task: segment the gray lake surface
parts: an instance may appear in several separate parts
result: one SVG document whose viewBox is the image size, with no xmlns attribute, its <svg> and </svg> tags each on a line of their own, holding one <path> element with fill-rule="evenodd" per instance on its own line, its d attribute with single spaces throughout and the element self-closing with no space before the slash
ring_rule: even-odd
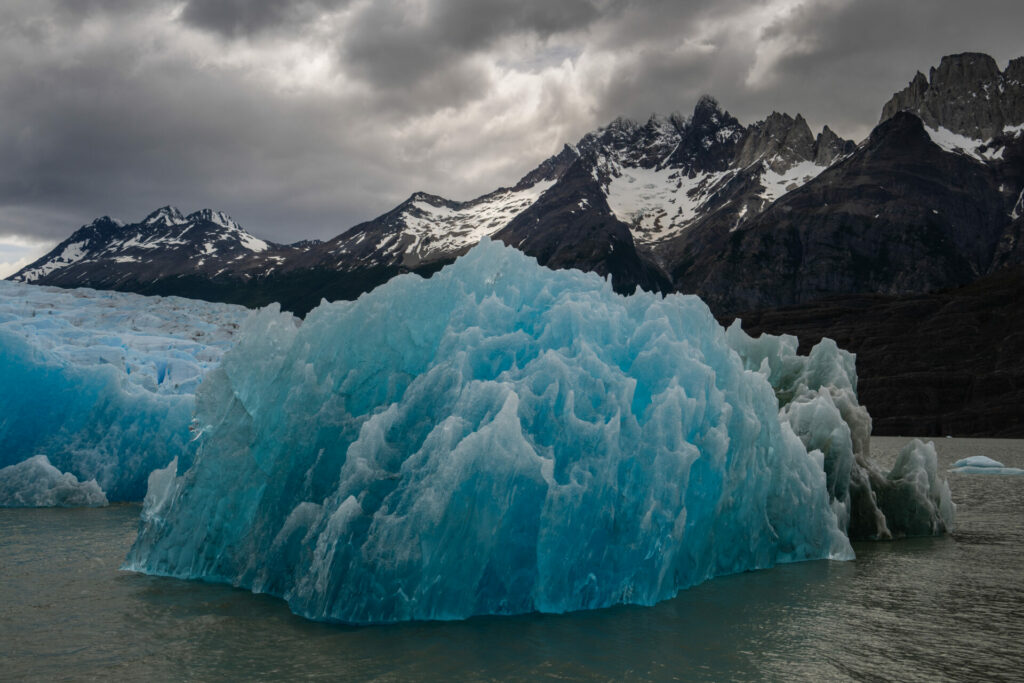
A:
<svg viewBox="0 0 1024 683">
<path fill-rule="evenodd" d="M 863 681 L 961 681 L 1024 680 L 1024 476 L 949 474 L 949 480 L 957 510 L 956 532 L 947 537 L 855 544 L 857 559 L 851 562 L 809 562 L 714 579 L 653 607 L 621 607 L 562 615 L 532 615 L 366 627 L 314 623 L 292 615 L 282 601 L 225 586 L 146 576 L 118 570 L 135 535 L 139 505 L 122 505 L 99 509 L 0 509 L 0 680 L 447 680 L 556 679 L 560 680 Z M 934 439 L 943 466 L 970 455 L 985 455 L 1012 467 L 1024 467 L 1024 440 Z M 907 438 L 872 438 L 874 458 L 889 465 Z"/>
</svg>

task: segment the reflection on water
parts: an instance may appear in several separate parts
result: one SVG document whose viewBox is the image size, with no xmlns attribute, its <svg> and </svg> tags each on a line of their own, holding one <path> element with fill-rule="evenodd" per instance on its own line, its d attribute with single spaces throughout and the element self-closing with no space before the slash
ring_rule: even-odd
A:
<svg viewBox="0 0 1024 683">
<path fill-rule="evenodd" d="M 453 678 L 492 679 L 549 677 L 563 679 L 805 680 L 1011 680 L 1024 672 L 1024 568 L 1024 477 L 950 475 L 950 485 L 959 508 L 957 530 L 953 537 L 855 545 L 856 562 L 811 562 L 716 579 L 651 608 L 623 607 L 564 615 L 477 618 L 462 622 L 409 624 L 360 628 L 312 623 L 291 615 L 281 601 L 222 586 L 124 573 L 117 569 L 135 534 L 137 505 L 94 510 L 0 510 L 0 679 L 113 679 L 129 680 L 330 678 L 393 680 Z M 944 464 L 969 455 L 987 455 L 1010 466 L 1024 466 L 1024 441 L 937 440 Z M 905 440 L 874 439 L 873 448 L 883 459 L 892 457 Z"/>
</svg>

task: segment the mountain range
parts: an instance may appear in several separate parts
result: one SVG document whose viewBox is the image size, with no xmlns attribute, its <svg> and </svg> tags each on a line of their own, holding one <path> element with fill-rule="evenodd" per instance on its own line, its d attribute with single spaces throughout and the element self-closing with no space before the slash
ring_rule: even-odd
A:
<svg viewBox="0 0 1024 683">
<path fill-rule="evenodd" d="M 749 330 L 799 331 L 802 345 L 830 335 L 858 354 L 862 399 L 876 417 L 876 433 L 948 433 L 1023 434 L 1024 364 L 1011 358 L 992 366 L 1009 340 L 1021 347 L 1014 320 L 1024 263 L 1024 58 L 1012 59 L 1003 71 L 984 53 L 945 56 L 928 76 L 919 73 L 883 106 L 879 123 L 863 142 L 844 140 L 826 126 L 815 135 L 802 116 L 776 113 L 744 126 L 710 97 L 701 98 L 690 115 L 653 116 L 643 123 L 621 118 L 565 147 L 514 184 L 465 202 L 418 192 L 382 216 L 348 229 L 331 240 L 276 244 L 253 237 L 224 213 L 207 209 L 187 215 L 167 206 L 130 225 L 104 216 L 79 229 L 47 255 L 8 278 L 29 283 L 177 295 L 258 306 L 275 301 L 302 316 L 323 299 L 351 299 L 404 271 L 429 275 L 486 237 L 506 242 L 553 268 L 577 268 L 609 276 L 618 292 L 647 291 L 698 293 L 724 322 L 740 315 Z M 902 302 L 918 300 L 917 312 L 934 325 L 900 324 Z M 935 356 L 936 363 L 908 376 L 914 355 Z M 983 320 L 970 321 L 972 310 L 989 308 L 1001 301 Z M 955 317 L 948 314 L 966 300 L 975 302 Z"/>
</svg>

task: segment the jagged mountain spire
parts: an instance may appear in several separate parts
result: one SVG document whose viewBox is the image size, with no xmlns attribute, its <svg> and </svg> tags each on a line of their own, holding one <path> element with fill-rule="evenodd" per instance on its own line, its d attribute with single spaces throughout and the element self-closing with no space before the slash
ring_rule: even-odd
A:
<svg viewBox="0 0 1024 683">
<path fill-rule="evenodd" d="M 899 111 L 908 111 L 915 114 L 933 129 L 944 128 L 957 134 L 983 141 L 991 139 L 1001 133 L 1006 126 L 1024 124 L 1024 57 L 1010 61 L 1005 72 L 1000 71 L 994 59 L 988 55 L 979 53 L 962 53 L 943 57 L 938 67 L 931 67 L 928 78 L 918 72 L 906 88 L 898 92 L 883 106 L 880 122 L 890 119 Z"/>
</svg>

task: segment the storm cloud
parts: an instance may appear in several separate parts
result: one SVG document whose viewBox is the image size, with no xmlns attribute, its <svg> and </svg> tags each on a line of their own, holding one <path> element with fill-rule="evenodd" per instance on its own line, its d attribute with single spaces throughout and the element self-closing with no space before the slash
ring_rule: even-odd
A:
<svg viewBox="0 0 1024 683">
<path fill-rule="evenodd" d="M 172 203 L 187 211 L 207 206 L 227 211 L 257 236 L 282 242 L 333 235 L 387 210 L 416 190 L 464 200 L 514 181 L 563 145 L 620 115 L 641 119 L 652 113 L 688 112 L 701 94 L 710 93 L 743 122 L 756 121 L 774 110 L 802 113 L 815 128 L 825 124 L 851 138 L 867 135 L 889 95 L 948 53 L 986 51 L 1002 65 L 1024 51 L 1019 35 L 1024 9 L 1016 2 L 931 0 L 787 0 L 696 2 L 621 0 L 394 0 L 187 0 L 7 0 L 0 9 L 0 212 L 0 268 L 7 268 L 101 214 L 134 222 L 159 205 Z"/>
</svg>

